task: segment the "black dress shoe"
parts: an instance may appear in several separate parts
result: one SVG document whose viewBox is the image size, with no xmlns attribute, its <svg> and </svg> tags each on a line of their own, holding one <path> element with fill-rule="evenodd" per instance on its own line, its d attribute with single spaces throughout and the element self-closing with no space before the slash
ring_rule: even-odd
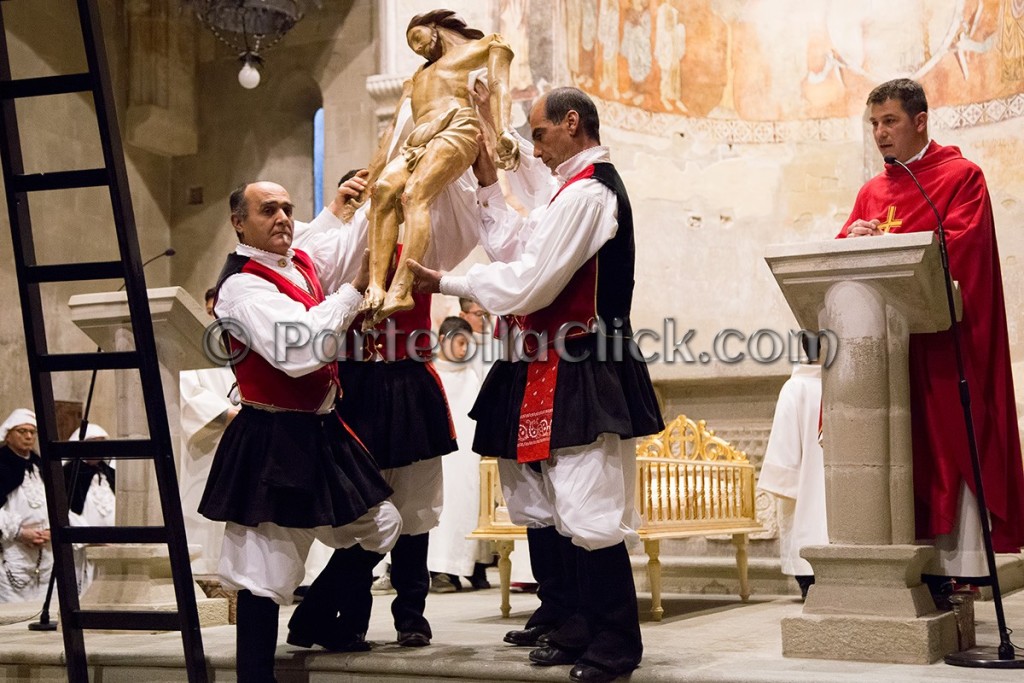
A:
<svg viewBox="0 0 1024 683">
<path fill-rule="evenodd" d="M 546 637 L 552 628 L 545 626 L 536 626 L 520 630 L 513 630 L 506 633 L 503 639 L 504 642 L 519 646 L 529 646 L 533 647 L 541 644 L 541 639 Z"/>
<path fill-rule="evenodd" d="M 576 683 L 608 683 L 619 677 L 619 675 L 598 667 L 587 664 L 577 664 L 570 670 L 570 680 Z"/>
<path fill-rule="evenodd" d="M 545 646 L 534 649 L 529 654 L 530 661 L 541 666 L 548 666 L 567 665 L 574 664 L 579 656 L 577 653 L 564 650 L 550 644 Z"/>
<path fill-rule="evenodd" d="M 425 634 L 417 632 L 399 632 L 397 636 L 397 641 L 400 646 L 407 647 L 424 647 L 430 645 L 430 638 Z"/>
</svg>

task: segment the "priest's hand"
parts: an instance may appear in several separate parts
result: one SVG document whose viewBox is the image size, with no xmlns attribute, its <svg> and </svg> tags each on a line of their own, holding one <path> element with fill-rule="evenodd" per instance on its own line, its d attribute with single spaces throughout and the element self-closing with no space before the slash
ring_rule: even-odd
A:
<svg viewBox="0 0 1024 683">
<path fill-rule="evenodd" d="M 862 219 L 858 219 L 851 224 L 847 230 L 848 237 L 878 236 L 884 234 L 878 227 L 880 221 L 876 219 L 870 221 L 866 221 Z"/>
<path fill-rule="evenodd" d="M 406 263 L 410 271 L 414 276 L 414 283 L 413 287 L 415 291 L 425 293 L 436 293 L 440 292 L 440 282 L 444 273 L 426 268 L 410 258 Z"/>
</svg>

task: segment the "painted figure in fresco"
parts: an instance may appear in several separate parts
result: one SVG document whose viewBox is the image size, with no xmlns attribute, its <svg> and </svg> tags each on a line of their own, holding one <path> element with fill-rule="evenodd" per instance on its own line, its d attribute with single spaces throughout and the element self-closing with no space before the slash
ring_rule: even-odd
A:
<svg viewBox="0 0 1024 683">
<path fill-rule="evenodd" d="M 627 60 L 627 68 L 631 83 L 631 93 L 635 104 L 639 105 L 643 100 L 643 96 L 638 89 L 650 75 L 652 64 L 652 34 L 651 17 L 645 0 L 632 0 L 623 29 L 621 48 L 622 56 Z"/>
<path fill-rule="evenodd" d="M 666 2 L 658 8 L 655 32 L 655 59 L 659 67 L 660 75 L 660 97 L 665 108 L 670 111 L 675 107 L 686 110 L 681 100 L 681 84 L 680 61 L 686 53 L 686 27 L 680 21 L 678 9 Z"/>
<path fill-rule="evenodd" d="M 407 258 L 422 259 L 430 240 L 430 205 L 441 192 L 468 169 L 478 154 L 477 136 L 482 132 L 469 87 L 470 72 L 487 68 L 493 125 L 497 133 L 496 152 L 498 166 L 506 170 L 518 167 L 519 148 L 510 130 L 511 98 L 509 92 L 509 69 L 514 53 L 498 34 L 487 35 L 469 27 L 451 10 L 433 10 L 411 19 L 406 35 L 409 46 L 427 60 L 406 84 L 390 131 L 384 135 L 369 170 L 371 206 L 369 212 L 370 279 L 362 309 L 368 312 L 363 327 L 371 327 L 397 311 L 411 309 L 414 305 L 410 290 L 413 279 L 405 264 Z M 395 159 L 386 163 L 395 124 L 406 100 L 411 103 L 413 129 Z M 403 217 L 405 226 L 403 246 L 390 289 L 384 290 Z"/>
<path fill-rule="evenodd" d="M 602 90 L 610 91 L 616 100 L 620 95 L 618 84 L 619 75 L 618 70 L 618 63 L 620 39 L 619 10 L 618 0 L 601 0 L 598 22 L 598 38 L 602 51 L 600 78 L 600 86 Z"/>
</svg>

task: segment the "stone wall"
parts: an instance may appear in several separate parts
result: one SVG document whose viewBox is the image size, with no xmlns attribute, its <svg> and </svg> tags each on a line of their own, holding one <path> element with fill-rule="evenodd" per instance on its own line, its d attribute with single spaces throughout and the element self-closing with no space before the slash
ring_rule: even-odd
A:
<svg viewBox="0 0 1024 683">
<path fill-rule="evenodd" d="M 109 199 L 104 188 L 33 194 L 29 199 L 38 263 L 118 259 Z M 65 95 L 18 102 L 17 106 L 26 172 L 38 172 L 103 166 L 91 96 Z M 16 78 L 77 72 L 86 69 L 76 14 L 64 0 L 34 0 L 4 3 L 3 11 L 12 63 L 12 75 Z M 6 204 L 0 210 L 0 286 L 7 295 L 0 309 L 0 365 L 4 368 L 0 383 L 0 419 L 15 407 L 32 406 L 32 402 Z M 168 159 L 128 146 L 126 160 L 142 255 L 154 255 L 169 246 L 171 222 L 169 207 L 171 165 Z M 48 346 L 51 352 L 95 351 L 95 346 L 68 320 L 67 300 L 72 294 L 117 289 L 119 280 L 42 286 Z M 99 2 L 119 118 L 124 121 L 128 56 L 122 3 L 106 0 Z M 91 420 L 113 428 L 113 371 L 100 372 Z M 62 373 L 53 376 L 55 399 L 85 402 L 90 373 Z M 166 286 L 169 281 L 170 264 L 164 258 L 146 269 L 147 281 L 152 286 Z"/>
</svg>

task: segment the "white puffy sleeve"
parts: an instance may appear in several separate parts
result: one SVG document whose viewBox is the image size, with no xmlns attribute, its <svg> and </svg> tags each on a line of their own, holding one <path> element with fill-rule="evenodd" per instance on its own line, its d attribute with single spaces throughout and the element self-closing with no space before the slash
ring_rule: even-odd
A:
<svg viewBox="0 0 1024 683">
<path fill-rule="evenodd" d="M 368 241 L 368 223 L 365 205 L 357 211 L 350 222 L 344 222 L 327 209 L 323 209 L 311 223 L 295 222 L 292 247 L 307 252 L 314 261 L 324 292 L 328 294 L 338 291 L 344 284 L 352 281 L 358 272 L 362 256 Z"/>
<path fill-rule="evenodd" d="M 238 273 L 227 278 L 222 285 L 215 311 L 220 319 L 230 318 L 247 336 L 248 346 L 275 367 L 292 377 L 304 376 L 333 361 L 322 354 L 316 342 L 317 335 L 326 332 L 338 334 L 343 333 L 357 314 L 363 296 L 349 284 L 345 284 L 336 292 L 328 295 L 323 302 L 307 310 L 302 304 L 281 293 L 273 284 L 257 276 L 246 273 Z"/>
<path fill-rule="evenodd" d="M 565 287 L 578 269 L 615 235 L 617 228 L 617 202 L 613 193 L 595 181 L 581 181 L 565 191 L 558 201 L 540 211 L 529 239 L 523 244 L 521 252 L 515 260 L 474 265 L 465 276 L 445 276 L 441 281 L 441 293 L 474 299 L 489 311 L 498 314 L 528 314 L 549 305 Z"/>
</svg>

